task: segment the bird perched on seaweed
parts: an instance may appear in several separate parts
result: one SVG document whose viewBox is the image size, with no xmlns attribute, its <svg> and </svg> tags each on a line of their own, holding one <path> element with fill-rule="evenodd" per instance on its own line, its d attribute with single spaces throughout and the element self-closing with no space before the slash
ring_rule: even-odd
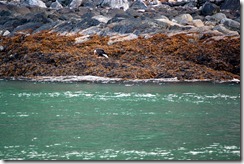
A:
<svg viewBox="0 0 244 164">
<path fill-rule="evenodd" d="M 108 58 L 108 56 L 106 52 L 102 49 L 95 49 L 94 52 L 95 55 L 98 55 L 98 57 L 103 57 Z"/>
</svg>

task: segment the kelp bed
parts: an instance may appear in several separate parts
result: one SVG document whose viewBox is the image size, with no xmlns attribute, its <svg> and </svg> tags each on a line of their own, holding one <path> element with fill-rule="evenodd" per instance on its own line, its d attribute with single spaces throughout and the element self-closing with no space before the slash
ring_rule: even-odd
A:
<svg viewBox="0 0 244 164">
<path fill-rule="evenodd" d="M 27 77 L 31 78 L 35 76 L 65 76 L 74 75 L 79 76 L 86 75 L 90 75 L 106 77 L 117 77 L 125 79 L 171 78 L 176 77 L 180 80 L 190 80 L 195 79 L 202 80 L 206 79 L 217 80 L 230 80 L 234 78 L 240 79 L 240 37 L 224 37 L 217 39 L 210 35 L 202 35 L 193 33 L 189 34 L 177 34 L 170 37 L 164 34 L 157 34 L 147 39 L 140 37 L 134 40 L 119 42 L 109 45 L 107 44 L 110 37 L 91 36 L 90 40 L 79 44 L 75 44 L 75 38 L 79 37 L 78 35 L 66 36 L 59 35 L 56 33 L 45 31 L 45 32 L 28 35 L 20 34 L 9 37 L 0 37 L 0 45 L 4 46 L 0 54 L 0 77 Z M 109 59 L 103 58 L 98 58 L 93 52 L 95 48 L 102 48 L 108 53 Z"/>
</svg>

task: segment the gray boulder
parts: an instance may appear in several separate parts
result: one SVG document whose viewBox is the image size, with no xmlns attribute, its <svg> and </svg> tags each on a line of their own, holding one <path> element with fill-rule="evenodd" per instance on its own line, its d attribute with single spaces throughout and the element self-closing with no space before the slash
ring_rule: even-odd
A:
<svg viewBox="0 0 244 164">
<path fill-rule="evenodd" d="M 220 7 L 212 3 L 207 2 L 202 6 L 201 13 L 201 14 L 205 16 L 210 15 L 210 16 L 220 11 Z"/>
<path fill-rule="evenodd" d="M 241 5 L 240 4 L 240 0 L 225 0 L 223 4 L 221 5 L 221 9 L 238 10 L 240 10 Z"/>
<path fill-rule="evenodd" d="M 12 33 L 15 34 L 13 33 L 22 32 L 28 33 L 33 31 L 43 25 L 42 23 L 36 22 L 28 22 L 28 23 L 21 25 L 15 28 Z"/>
<path fill-rule="evenodd" d="M 103 0 L 103 2 L 101 4 L 102 7 L 108 7 L 121 9 L 126 10 L 129 8 L 129 4 L 128 0 Z"/>
<path fill-rule="evenodd" d="M 142 1 L 144 0 L 137 0 L 133 2 L 130 7 L 132 9 L 138 10 L 139 9 L 147 9 L 147 5 Z"/>
<path fill-rule="evenodd" d="M 71 0 L 58 0 L 59 3 L 63 6 L 67 6 L 73 1 Z"/>
<path fill-rule="evenodd" d="M 204 24 L 200 19 L 196 19 L 192 21 L 194 26 L 197 27 L 203 27 L 204 25 Z"/>
<path fill-rule="evenodd" d="M 100 6 L 103 1 L 104 0 L 83 0 L 82 5 L 82 6 L 87 7 L 93 7 Z"/>
<path fill-rule="evenodd" d="M 84 19 L 78 22 L 73 25 L 73 30 L 71 31 L 79 31 L 89 28 L 93 26 L 96 26 L 100 24 L 101 22 L 99 20 L 92 18 L 88 18 Z"/>
<path fill-rule="evenodd" d="M 48 13 L 44 12 L 39 12 L 41 13 L 33 14 L 31 13 L 26 15 L 26 17 L 29 23 L 30 22 L 38 22 L 43 23 L 43 24 L 52 22 L 53 21 L 49 18 L 48 17 Z"/>
<path fill-rule="evenodd" d="M 60 1 L 56 0 L 55 2 L 51 3 L 50 8 L 53 9 L 57 9 L 55 10 L 61 9 L 64 7 L 58 2 Z"/>
<path fill-rule="evenodd" d="M 43 8 L 47 8 L 46 4 L 42 1 L 40 0 L 26 0 L 24 1 L 27 5 L 31 6 L 35 6 Z"/>
<path fill-rule="evenodd" d="M 192 16 L 189 14 L 182 14 L 180 15 L 175 17 L 174 20 L 178 23 L 184 25 L 191 24 L 193 20 Z"/>
<path fill-rule="evenodd" d="M 221 20 L 226 18 L 226 15 L 223 13 L 217 13 L 211 16 L 206 16 L 205 19 L 209 21 L 213 21 L 217 23 L 219 23 Z"/>
<path fill-rule="evenodd" d="M 237 31 L 240 32 L 240 23 L 234 20 L 228 19 L 229 18 L 225 18 L 221 20 L 221 23 L 227 28 L 233 31 Z"/>
<path fill-rule="evenodd" d="M 215 30 L 216 30 L 226 35 L 231 35 L 231 36 L 235 35 L 239 35 L 237 31 L 232 31 L 226 28 L 222 25 L 221 24 L 216 26 L 212 29 Z"/>
<path fill-rule="evenodd" d="M 72 0 L 69 6 L 71 8 L 69 9 L 73 9 L 77 8 L 82 4 L 83 0 Z"/>
<path fill-rule="evenodd" d="M 12 18 L 8 20 L 6 20 L 0 24 L 2 24 L 2 25 L 0 29 L 5 30 L 13 31 L 15 27 L 16 28 L 18 26 L 22 25 L 28 22 L 27 19 L 23 18 L 19 17 L 21 18 Z"/>
<path fill-rule="evenodd" d="M 137 35 L 148 33 L 152 34 L 164 31 L 168 29 L 170 25 L 168 23 L 154 20 L 153 19 L 145 18 L 147 19 L 135 18 L 131 18 L 129 19 L 125 19 L 117 23 L 113 23 L 109 26 L 113 27 L 111 28 L 112 32 L 116 32 L 122 34 L 133 33 Z"/>
</svg>

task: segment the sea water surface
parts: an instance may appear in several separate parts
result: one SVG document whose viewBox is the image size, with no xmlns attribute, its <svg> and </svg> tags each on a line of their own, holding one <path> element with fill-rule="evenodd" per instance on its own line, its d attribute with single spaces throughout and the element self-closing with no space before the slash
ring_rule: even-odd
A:
<svg viewBox="0 0 244 164">
<path fill-rule="evenodd" d="M 84 83 L 26 82 L 1 80 L 0 86 L 0 159 L 9 160 L 240 160 L 240 84 L 232 83 L 216 84 L 208 82 L 194 83 L 118 83 L 112 84 Z"/>
</svg>

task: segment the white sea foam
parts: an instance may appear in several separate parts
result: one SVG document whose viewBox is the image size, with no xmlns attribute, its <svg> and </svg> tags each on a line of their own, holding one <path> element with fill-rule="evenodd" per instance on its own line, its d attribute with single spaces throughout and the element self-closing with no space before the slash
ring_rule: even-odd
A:
<svg viewBox="0 0 244 164">
<path fill-rule="evenodd" d="M 21 77 L 17 78 L 13 77 L 10 77 L 10 79 L 15 80 L 37 81 L 44 82 L 100 82 L 104 83 L 113 82 L 118 82 L 122 81 L 127 82 L 136 82 L 134 83 L 143 82 L 157 82 L 155 83 L 164 82 L 211 82 L 211 81 L 219 83 L 230 82 L 240 83 L 240 80 L 235 78 L 231 80 L 220 81 L 216 81 L 209 79 L 202 79 L 182 80 L 178 80 L 178 78 L 177 77 L 171 78 L 159 78 L 153 79 L 155 78 L 149 79 L 132 79 L 126 80 L 122 78 L 112 78 L 96 76 L 88 75 L 86 76 L 37 76 L 31 79 L 26 77 Z M 125 84 L 128 86 L 131 86 L 129 85 Z"/>
<path fill-rule="evenodd" d="M 150 93 L 147 93 L 143 94 L 135 94 L 135 97 L 146 97 L 144 98 L 156 97 L 156 95 Z"/>
<path fill-rule="evenodd" d="M 129 93 L 124 93 L 118 92 L 120 93 L 113 93 L 116 95 L 113 97 L 118 97 L 116 98 L 123 97 L 130 97 L 132 95 Z"/>
</svg>

